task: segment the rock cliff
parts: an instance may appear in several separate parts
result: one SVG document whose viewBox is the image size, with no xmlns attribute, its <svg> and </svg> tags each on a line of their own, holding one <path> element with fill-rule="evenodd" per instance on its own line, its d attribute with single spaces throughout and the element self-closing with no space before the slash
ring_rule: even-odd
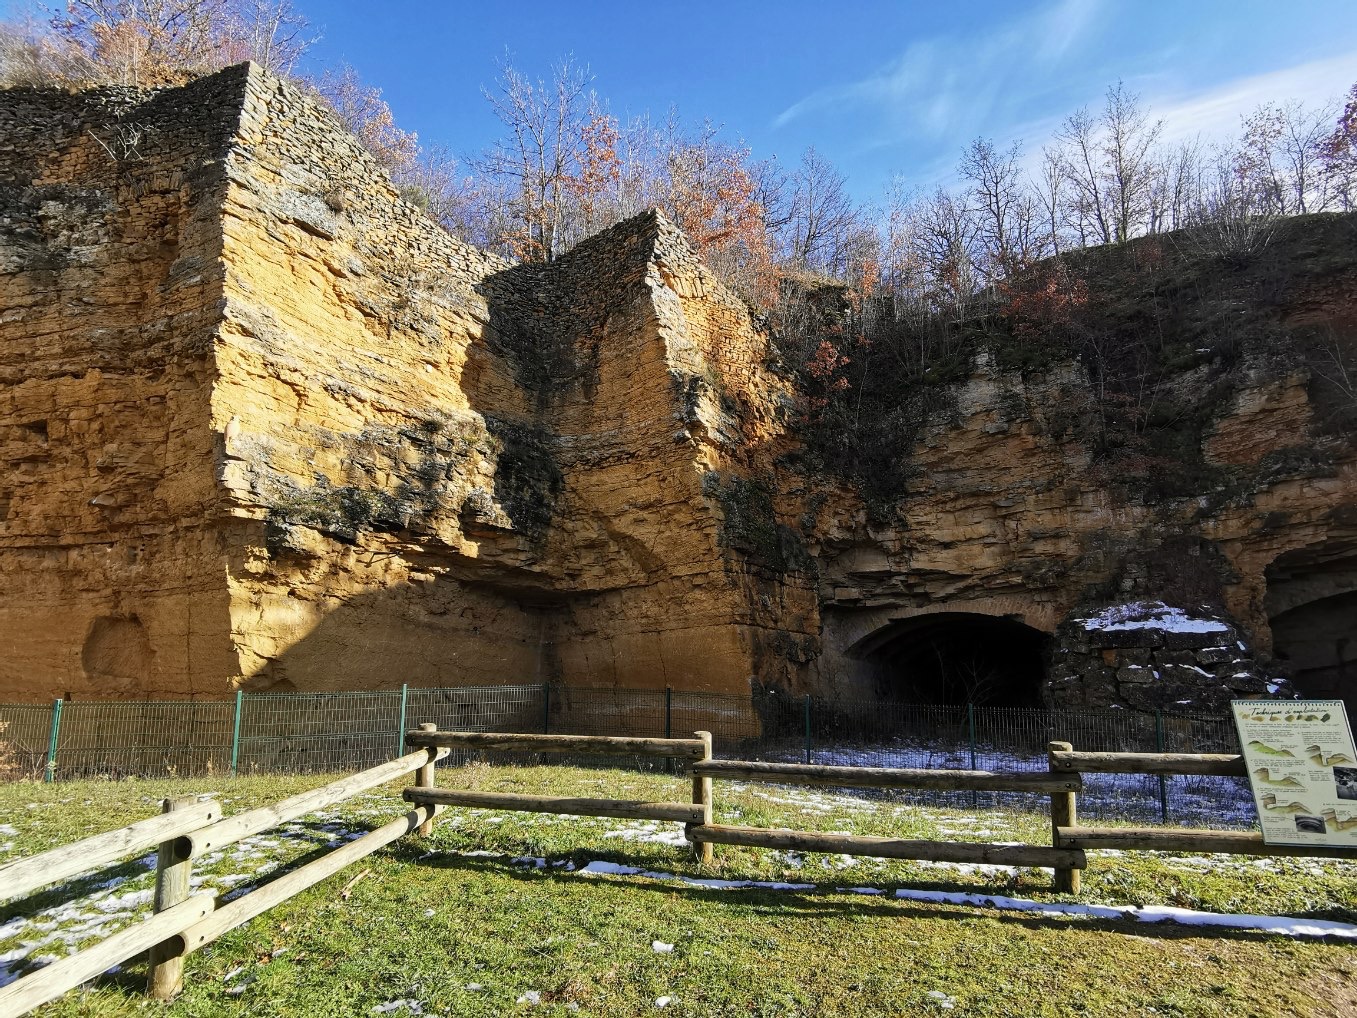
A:
<svg viewBox="0 0 1357 1018">
<path fill-rule="evenodd" d="M 1194 440 L 1211 480 L 1193 495 L 1151 502 L 1111 482 L 1084 438 L 1057 419 L 1092 381 L 1074 358 L 1023 371 L 978 352 L 939 414 L 897 450 L 913 470 L 884 518 L 855 487 L 802 457 L 808 403 L 764 326 L 708 272 L 681 234 L 657 212 L 627 220 L 547 266 L 510 263 L 452 240 L 399 195 L 369 155 L 305 94 L 247 65 L 172 90 L 0 93 L 0 699 L 226 696 L 232 689 L 332 689 L 557 681 L 577 685 L 747 691 L 751 681 L 794 692 L 959 698 L 1010 687 L 1000 702 L 1104 703 L 1128 697 L 1101 669 L 1135 667 L 1064 636 L 1075 613 L 1180 587 L 1184 598 L 1204 596 L 1250 651 L 1219 681 L 1244 694 L 1265 690 L 1275 620 L 1305 673 L 1333 686 L 1351 658 L 1332 619 L 1357 589 L 1357 475 L 1350 445 L 1322 426 L 1330 410 L 1304 370 L 1256 361 L 1231 373 L 1228 393 Z M 1357 266 L 1343 259 L 1278 299 L 1276 318 L 1331 330 L 1340 366 L 1357 317 Z M 994 679 L 993 659 L 967 653 L 987 643 L 1026 663 Z"/>
</svg>

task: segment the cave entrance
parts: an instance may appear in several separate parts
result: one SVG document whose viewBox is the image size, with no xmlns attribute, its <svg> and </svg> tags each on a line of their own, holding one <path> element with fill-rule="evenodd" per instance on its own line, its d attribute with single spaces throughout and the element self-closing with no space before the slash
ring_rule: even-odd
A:
<svg viewBox="0 0 1357 1018">
<path fill-rule="evenodd" d="M 863 639 L 853 648 L 852 655 L 870 663 L 880 696 L 887 699 L 931 704 L 1029 707 L 1040 706 L 1050 650 L 1051 636 L 1009 617 L 960 612 L 925 614 L 893 622 Z"/>
<path fill-rule="evenodd" d="M 1305 697 L 1345 700 L 1350 717 L 1357 706 L 1357 541 L 1329 541 L 1281 555 L 1266 570 L 1267 587 L 1266 606 L 1272 631 L 1274 656 L 1284 663 L 1298 691 Z"/>
<path fill-rule="evenodd" d="M 1316 600 L 1285 612 L 1271 619 L 1275 656 L 1288 665 L 1294 685 L 1305 697 L 1326 699 L 1340 698 L 1346 701 L 1350 717 L 1357 707 L 1357 591 Z"/>
</svg>

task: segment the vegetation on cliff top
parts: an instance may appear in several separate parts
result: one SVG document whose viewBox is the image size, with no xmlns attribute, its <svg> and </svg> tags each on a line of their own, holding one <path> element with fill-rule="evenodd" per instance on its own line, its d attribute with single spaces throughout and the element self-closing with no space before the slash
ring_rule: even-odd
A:
<svg viewBox="0 0 1357 1018">
<path fill-rule="evenodd" d="M 850 481 L 877 516 L 888 516 L 912 477 L 911 449 L 926 428 L 946 425 L 954 412 L 957 387 L 970 378 L 981 355 L 1014 383 L 994 410 L 1009 423 L 1025 422 L 1055 439 L 1076 441 L 1089 452 L 1097 481 L 1130 499 L 1154 503 L 1189 497 L 1224 497 L 1292 471 L 1322 469 L 1327 443 L 1352 439 L 1357 422 L 1357 335 L 1341 322 L 1321 324 L 1325 300 L 1337 300 L 1357 270 L 1357 214 L 1279 219 L 1246 248 L 1224 247 L 1210 225 L 1113 246 L 1077 250 L 1027 267 L 973 297 L 966 317 L 902 305 L 895 295 L 863 298 L 832 284 L 784 298 L 774 331 L 783 357 L 806 396 L 806 465 Z M 1294 375 L 1306 380 L 1315 412 L 1310 443 L 1247 472 L 1211 466 L 1203 456 L 1203 437 L 1255 371 L 1275 380 Z M 1036 377 L 1058 398 L 1044 406 L 1028 406 L 1022 387 Z"/>
</svg>

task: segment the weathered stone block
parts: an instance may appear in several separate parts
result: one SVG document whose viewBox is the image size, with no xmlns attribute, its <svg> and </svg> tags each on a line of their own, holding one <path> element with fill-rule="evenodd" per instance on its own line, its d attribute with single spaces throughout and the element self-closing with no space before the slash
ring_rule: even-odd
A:
<svg viewBox="0 0 1357 1018">
<path fill-rule="evenodd" d="M 1180 649 L 1176 650 L 1165 647 L 1158 650 L 1154 653 L 1154 659 L 1157 664 L 1164 665 L 1195 665 L 1197 661 L 1197 654 L 1192 650 Z"/>
<path fill-rule="evenodd" d="M 1133 666 L 1120 667 L 1116 673 L 1116 681 L 1120 684 L 1132 683 L 1137 684 L 1153 683 L 1157 677 L 1154 669 L 1144 666 Z"/>
</svg>

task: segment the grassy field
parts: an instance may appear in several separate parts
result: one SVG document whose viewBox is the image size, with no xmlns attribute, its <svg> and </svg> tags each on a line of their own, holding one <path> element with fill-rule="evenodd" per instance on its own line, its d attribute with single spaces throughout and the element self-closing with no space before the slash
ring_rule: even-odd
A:
<svg viewBox="0 0 1357 1018">
<path fill-rule="evenodd" d="M 1292 938 L 1269 933 L 895 897 L 895 891 L 960 892 L 1041 902 L 1184 908 L 1357 922 L 1357 865 L 1303 860 L 1094 853 L 1078 900 L 1050 893 L 1050 872 L 793 854 L 718 846 L 715 867 L 698 867 L 675 824 L 450 809 L 431 838 L 409 837 L 239 929 L 188 960 L 185 994 L 167 1007 L 143 997 L 144 966 L 138 961 L 37 1012 L 41 1016 L 500 1015 L 1051 1015 L 1301 1016 L 1357 1014 L 1357 941 Z M 313 777 L 0 785 L 0 862 L 155 814 L 165 794 L 215 793 L 230 814 L 322 783 Z M 928 808 L 805 790 L 717 783 L 718 821 L 883 835 L 1050 843 L 1044 815 Z M 0 982 L 132 922 L 149 908 L 150 856 L 0 911 Z M 202 889 L 237 895 L 275 872 L 404 813 L 396 784 L 210 855 L 194 869 Z M 658 774 L 551 767 L 527 768 L 472 766 L 439 769 L 440 785 L 565 794 L 687 799 L 688 781 Z"/>
</svg>

